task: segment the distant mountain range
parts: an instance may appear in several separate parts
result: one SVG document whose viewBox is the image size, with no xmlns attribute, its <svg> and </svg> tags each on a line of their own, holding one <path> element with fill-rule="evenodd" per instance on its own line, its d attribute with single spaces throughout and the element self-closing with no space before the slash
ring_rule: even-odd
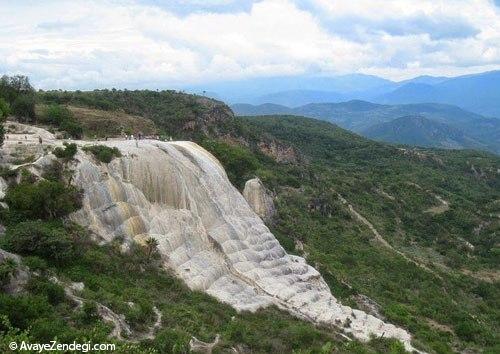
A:
<svg viewBox="0 0 500 354">
<path fill-rule="evenodd" d="M 494 118 L 488 118 L 451 105 L 430 103 L 393 105 L 379 104 L 358 100 L 353 100 L 348 102 L 334 103 L 315 103 L 293 108 L 281 105 L 273 104 L 254 105 L 246 104 L 236 104 L 231 106 L 235 114 L 248 116 L 285 114 L 309 117 L 328 121 L 367 137 L 383 141 L 422 146 L 448 148 L 472 148 L 485 150 L 500 154 L 500 119 Z"/>
<path fill-rule="evenodd" d="M 409 82 L 391 92 L 376 97 L 375 101 L 382 103 L 413 103 L 434 102 L 445 103 L 459 106 L 470 111 L 476 112 L 488 116 L 493 116 L 500 117 L 500 71 L 495 71 L 474 75 L 470 75 L 453 78 L 432 84 L 430 83 Z"/>
<path fill-rule="evenodd" d="M 250 79 L 240 81 L 222 82 L 195 87 L 186 88 L 187 91 L 206 94 L 233 104 L 238 103 L 260 104 L 269 103 L 279 104 L 291 107 L 296 107 L 312 103 L 336 103 L 355 99 L 387 104 L 432 103 L 440 103 L 454 105 L 466 110 L 486 116 L 500 117 L 500 71 L 492 71 L 479 74 L 461 76 L 450 78 L 444 77 L 422 76 L 400 82 L 396 82 L 370 75 L 357 74 L 329 77 L 294 76 Z"/>
<path fill-rule="evenodd" d="M 349 99 L 354 92 L 367 92 L 377 89 L 380 94 L 390 92 L 394 82 L 376 76 L 360 74 L 345 75 L 330 77 L 315 77 L 303 75 L 293 76 L 283 76 L 259 78 L 254 78 L 243 80 L 218 82 L 196 86 L 184 87 L 185 91 L 191 92 L 222 100 L 228 103 L 249 103 L 253 104 L 272 103 L 279 103 L 294 106 L 308 103 L 345 101 Z M 307 102 L 295 103 L 292 97 L 307 97 Z M 388 89 L 382 90 L 383 86 Z"/>
</svg>

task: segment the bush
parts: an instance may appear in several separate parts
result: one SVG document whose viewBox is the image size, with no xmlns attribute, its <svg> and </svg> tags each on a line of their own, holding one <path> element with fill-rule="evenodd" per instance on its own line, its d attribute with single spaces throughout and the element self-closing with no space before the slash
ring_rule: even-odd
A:
<svg viewBox="0 0 500 354">
<path fill-rule="evenodd" d="M 125 315 L 127 322 L 131 324 L 135 327 L 145 326 L 154 316 L 153 305 L 145 299 L 141 299 L 128 309 Z"/>
<path fill-rule="evenodd" d="M 100 317 L 98 313 L 97 304 L 93 301 L 85 301 L 82 306 L 81 311 L 77 314 L 77 318 L 79 322 L 85 325 L 88 325 L 93 323 L 97 321 Z"/>
<path fill-rule="evenodd" d="M 63 121 L 59 127 L 60 129 L 66 132 L 72 137 L 76 139 L 81 139 L 83 135 L 83 128 L 80 124 L 80 123 L 75 120 L 72 120 L 68 121 Z"/>
<path fill-rule="evenodd" d="M 62 225 L 54 222 L 32 221 L 26 221 L 7 228 L 5 234 L 0 243 L 1 247 L 11 252 L 25 256 L 37 256 L 45 259 L 50 262 L 61 263 L 65 263 L 76 256 L 76 251 L 72 237 Z"/>
<path fill-rule="evenodd" d="M 40 118 L 40 121 L 45 123 L 52 124 L 59 126 L 62 122 L 73 119 L 73 115 L 70 110 L 65 107 L 61 105 L 56 104 L 52 104 L 46 108 L 43 114 Z"/>
<path fill-rule="evenodd" d="M 93 145 L 91 146 L 86 146 L 82 148 L 83 151 L 92 153 L 96 159 L 102 162 L 107 163 L 111 162 L 112 161 L 114 157 L 121 157 L 121 153 L 119 149 L 115 147 L 112 148 L 104 145 Z"/>
<path fill-rule="evenodd" d="M 5 166 L 0 166 L 0 177 L 7 179 L 13 178 L 17 176 L 17 171 L 14 169 L 10 169 L 9 167 Z"/>
<path fill-rule="evenodd" d="M 42 295 L 47 297 L 48 302 L 53 305 L 56 305 L 65 301 L 66 296 L 63 287 L 50 281 L 47 279 L 40 277 L 32 277 L 27 285 L 27 289 L 30 293 Z"/>
<path fill-rule="evenodd" d="M 68 108 L 58 104 L 52 104 L 46 108 L 41 118 L 41 121 L 46 123 L 51 124 L 66 132 L 71 136 L 78 139 L 82 137 L 83 133 L 83 128 L 80 123 L 76 121 L 72 113 Z"/>
<path fill-rule="evenodd" d="M 9 207 L 9 214 L 14 220 L 39 219 L 53 219 L 63 217 L 80 208 L 81 204 L 81 194 L 74 186 L 66 186 L 63 182 L 45 180 L 35 184 L 23 183 L 13 186 L 8 189 L 4 199 Z"/>
<path fill-rule="evenodd" d="M 55 160 L 49 165 L 44 167 L 43 174 L 42 172 L 42 177 L 47 180 L 56 181 L 63 181 L 64 173 L 64 167 L 62 163 L 56 160 Z"/>
<path fill-rule="evenodd" d="M 48 303 L 46 298 L 42 296 L 25 295 L 13 296 L 0 292 L 0 314 L 6 315 L 13 326 L 22 329 L 27 329 L 32 321 L 44 316 L 48 317 L 52 312 L 52 306 Z"/>
<path fill-rule="evenodd" d="M 40 318 L 33 322 L 31 328 L 30 333 L 36 340 L 44 343 L 48 343 L 56 338 L 61 339 L 61 335 L 68 331 L 68 326 L 62 319 L 58 318 Z"/>
<path fill-rule="evenodd" d="M 253 177 L 252 175 L 259 166 L 259 162 L 253 153 L 249 150 L 243 147 L 230 145 L 223 142 L 215 141 L 206 141 L 201 144 L 202 146 L 213 154 L 221 162 L 225 169 L 229 179 L 237 188 L 242 188 L 247 180 Z"/>
<path fill-rule="evenodd" d="M 16 263 L 13 259 L 9 258 L 3 260 L 0 264 L 0 288 L 1 288 L 9 283 L 13 274 L 14 274 L 17 268 L 17 264 Z"/>
<path fill-rule="evenodd" d="M 56 157 L 66 160 L 70 160 L 73 158 L 77 151 L 77 145 L 73 143 L 64 143 L 64 148 L 60 147 L 55 148 L 53 152 Z"/>
<path fill-rule="evenodd" d="M 164 329 L 158 333 L 155 339 L 155 348 L 161 353 L 186 353 L 190 350 L 188 345 L 190 338 L 187 334 L 175 329 Z"/>
<path fill-rule="evenodd" d="M 475 337 L 481 334 L 481 327 L 472 319 L 467 319 L 469 320 L 464 320 L 458 323 L 455 327 L 455 331 L 458 337 L 466 341 L 474 341 Z"/>
<path fill-rule="evenodd" d="M 3 122 L 7 118 L 10 113 L 10 107 L 9 105 L 4 99 L 0 97 L 0 121 Z"/>
<path fill-rule="evenodd" d="M 42 272 L 46 271 L 48 267 L 47 262 L 43 259 L 39 257 L 35 256 L 26 256 L 28 257 L 23 257 L 23 264 L 27 266 L 31 270 L 35 270 L 41 272 Z"/>
<path fill-rule="evenodd" d="M 16 98 L 12 104 L 12 113 L 19 118 L 23 119 L 27 122 L 35 122 L 35 99 L 33 95 L 20 95 Z"/>
</svg>

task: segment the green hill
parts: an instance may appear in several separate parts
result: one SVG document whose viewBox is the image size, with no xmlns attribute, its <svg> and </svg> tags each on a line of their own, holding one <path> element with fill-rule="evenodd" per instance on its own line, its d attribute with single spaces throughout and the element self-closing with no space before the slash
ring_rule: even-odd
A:
<svg viewBox="0 0 500 354">
<path fill-rule="evenodd" d="M 440 122 L 433 121 L 421 116 L 405 116 L 392 121 L 375 125 L 365 130 L 363 135 L 369 138 L 380 141 L 417 146 L 422 146 L 455 149 L 473 148 L 480 149 L 484 149 L 487 147 L 467 136 L 464 132 Z"/>
<path fill-rule="evenodd" d="M 428 103 L 390 105 L 377 104 L 364 101 L 355 100 L 341 103 L 318 103 L 292 108 L 276 105 L 262 105 L 258 106 L 246 105 L 236 105 L 232 106 L 238 116 L 253 115 L 290 114 L 304 116 L 332 122 L 344 128 L 371 138 L 370 129 L 379 129 L 391 126 L 381 124 L 391 122 L 400 117 L 420 115 L 435 124 L 432 125 L 441 127 L 441 132 L 451 134 L 442 139 L 454 140 L 457 134 L 464 135 L 464 144 L 457 144 L 455 148 L 468 148 L 472 147 L 500 154 L 500 119 L 483 117 L 451 105 Z M 404 138 L 397 141 L 405 144 L 431 147 L 436 146 L 446 146 L 419 139 L 417 129 L 413 135 L 410 130 Z M 389 142 L 394 142 L 394 139 L 384 139 L 380 139 Z"/>
<path fill-rule="evenodd" d="M 500 177 L 500 158 L 485 152 L 452 150 L 399 148 L 369 140 L 324 121 L 294 116 L 234 117 L 228 107 L 219 102 L 171 91 L 104 91 L 86 92 L 51 92 L 38 94 L 38 101 L 118 111 L 150 119 L 155 123 L 161 135 L 194 140 L 209 150 L 221 161 L 234 185 L 240 188 L 245 180 L 258 176 L 275 195 L 277 215 L 269 226 L 286 250 L 303 256 L 320 271 L 336 297 L 349 306 L 377 313 L 393 323 L 408 329 L 414 335 L 416 347 L 429 352 L 496 352 L 499 347 L 500 289 L 499 285 Z M 254 352 L 345 352 L 368 353 L 401 352 L 401 347 L 391 341 L 376 338 L 367 344 L 347 343 L 327 329 L 314 327 L 274 308 L 252 313 L 238 313 L 206 295 L 190 291 L 170 274 L 163 271 L 139 249 L 130 255 L 122 254 L 117 245 L 98 246 L 80 229 L 72 230 L 58 218 L 52 226 L 57 234 L 69 233 L 79 252 L 65 264 L 56 263 L 52 258 L 37 254 L 22 258 L 25 263 L 40 270 L 40 279 L 30 287 L 29 293 L 19 297 L 0 294 L 0 310 L 17 329 L 28 330 L 32 340 L 49 340 L 55 336 L 67 340 L 90 338 L 103 342 L 110 329 L 95 316 L 95 302 L 101 303 L 124 315 L 136 331 L 144 331 L 155 322 L 154 305 L 163 313 L 162 328 L 153 339 L 145 339 L 134 345 L 134 351 L 185 352 L 190 335 L 209 342 L 219 333 L 224 341 L 217 350 L 228 353 L 233 346 Z M 84 293 L 90 303 L 77 314 L 72 313 L 59 288 L 50 285 L 48 279 L 52 274 L 64 279 L 83 279 L 87 287 Z M 24 234 L 18 220 L 2 216 L 8 233 Z M 134 352 L 124 346 L 121 352 Z"/>
</svg>

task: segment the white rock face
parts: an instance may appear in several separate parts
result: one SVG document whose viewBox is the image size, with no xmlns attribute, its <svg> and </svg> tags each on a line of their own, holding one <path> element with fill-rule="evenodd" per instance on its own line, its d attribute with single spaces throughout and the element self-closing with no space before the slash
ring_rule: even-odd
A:
<svg viewBox="0 0 500 354">
<path fill-rule="evenodd" d="M 79 162 L 75 168 L 74 183 L 85 190 L 82 209 L 72 215 L 72 219 L 89 228 L 105 240 L 110 241 L 118 237 L 126 244 L 152 237 L 156 239 L 166 267 L 171 268 L 190 288 L 204 291 L 239 310 L 255 310 L 273 304 L 295 315 L 315 323 L 338 328 L 360 340 L 368 340 L 371 335 L 397 338 L 402 341 L 407 349 L 412 350 L 409 333 L 363 312 L 341 305 L 332 295 L 327 285 L 318 272 L 306 263 L 303 258 L 287 254 L 244 198 L 230 183 L 221 165 L 211 154 L 192 142 L 162 142 L 150 140 L 140 140 L 137 147 L 135 141 L 108 141 L 99 143 L 119 148 L 123 156 L 106 165 L 80 150 L 76 156 Z"/>
<path fill-rule="evenodd" d="M 271 197 L 259 178 L 254 178 L 247 181 L 243 191 L 243 195 L 246 200 L 255 213 L 259 216 L 266 221 L 271 219 L 275 212 L 275 209 L 272 197 Z"/>
</svg>

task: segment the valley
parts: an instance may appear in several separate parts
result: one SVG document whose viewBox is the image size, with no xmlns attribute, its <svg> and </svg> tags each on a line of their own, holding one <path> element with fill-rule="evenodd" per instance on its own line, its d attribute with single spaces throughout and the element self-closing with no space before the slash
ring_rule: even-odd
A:
<svg viewBox="0 0 500 354">
<path fill-rule="evenodd" d="M 210 344 L 219 335 L 215 351 L 289 352 L 295 350 L 350 352 L 404 352 L 403 344 L 385 336 L 351 340 L 349 326 L 365 332 L 369 326 L 356 327 L 357 315 L 348 326 L 335 329 L 295 318 L 282 302 L 266 308 L 238 306 L 246 297 L 227 297 L 204 286 L 209 276 L 196 277 L 197 272 L 214 271 L 227 260 L 209 266 L 188 252 L 172 253 L 172 242 L 182 242 L 214 252 L 207 260 L 232 258 L 231 253 L 219 259 L 228 245 L 218 242 L 227 221 L 251 223 L 235 227 L 233 236 L 246 230 L 269 230 L 276 246 L 283 249 L 289 259 L 301 259 L 319 272 L 326 286 L 341 304 L 366 312 L 404 329 L 412 336 L 411 346 L 423 352 L 495 351 L 498 341 L 498 284 L 475 275 L 498 272 L 499 158 L 486 152 L 417 148 L 403 149 L 361 138 L 328 122 L 293 116 L 235 117 L 224 103 L 175 92 L 101 90 L 88 92 L 37 92 L 37 104 L 68 106 L 76 123 L 85 121 L 77 113 L 88 109 L 101 118 L 123 114 L 147 120 L 161 139 L 190 140 L 198 144 L 141 140 L 123 140 L 122 129 L 138 133 L 135 121 L 124 120 L 116 139 L 110 131 L 108 143 L 91 125 L 82 130 L 86 141 L 73 140 L 78 147 L 72 157 L 54 149 L 72 141 L 43 133 L 42 149 L 36 138 L 22 140 L 31 128 L 16 128 L 16 123 L 6 123 L 6 138 L 2 151 L 10 156 L 19 148 L 17 157 L 3 157 L 6 203 L 12 213 L 4 211 L 2 218 L 8 240 L 23 233 L 19 223 L 37 223 L 70 240 L 64 247 L 79 245 L 73 258 L 56 261 L 52 256 L 3 242 L 2 248 L 21 255 L 24 266 L 37 270 L 22 296 L 2 295 L 0 306 L 14 328 L 29 329 L 31 338 L 80 338 L 90 332 L 95 340 L 106 338 L 113 330 L 95 311 L 102 305 L 123 316 L 134 334 L 154 329 L 154 337 L 137 342 L 115 338 L 123 352 L 188 351 L 191 336 Z M 73 185 L 85 191 L 80 205 L 67 200 L 68 210 L 33 216 L 29 199 L 21 203 L 14 199 L 29 188 L 22 183 L 34 178 L 39 189 L 50 181 Z M 263 224 L 241 197 L 247 181 L 258 177 L 273 200 L 275 213 Z M 81 310 L 73 309 L 49 280 L 52 275 L 68 283 L 84 283 L 80 296 L 87 300 Z M 83 151 L 86 143 L 118 148 L 106 163 L 99 160 L 106 149 Z M 63 173 L 39 174 L 46 159 L 60 162 Z M 188 232 L 202 226 L 209 230 L 207 238 L 191 236 Z M 9 308 L 28 308 L 34 302 L 36 309 L 20 317 Z M 59 135 L 58 125 L 32 122 Z M 126 204 L 143 193 L 147 200 L 134 206 Z M 176 260 L 193 262 L 188 272 Z M 195 218 L 188 217 L 188 210 L 202 212 Z M 197 192 L 205 189 L 212 196 L 208 199 Z M 164 177 L 159 166 L 171 166 Z M 155 308 L 161 313 L 161 326 L 155 326 L 158 317 Z M 280 277 L 273 271 L 273 279 L 264 291 Z M 159 242 L 146 243 L 149 234 Z M 445 210 L 441 204 L 436 195 L 448 204 Z M 224 197 L 224 203 L 217 205 L 216 198 Z M 191 175 L 192 171 L 206 171 L 201 175 Z M 218 178 L 211 188 L 210 176 Z M 33 148 L 20 148 L 29 142 Z M 180 160 L 186 167 L 176 167 Z"/>
<path fill-rule="evenodd" d="M 338 103 L 312 103 L 294 108 L 271 104 L 266 104 L 255 106 L 244 104 L 236 104 L 231 107 L 237 115 L 245 116 L 274 115 L 291 115 L 304 116 L 328 121 L 367 137 L 377 140 L 414 146 L 432 147 L 452 149 L 479 149 L 499 154 L 500 119 L 494 118 L 487 118 L 474 113 L 463 110 L 457 107 L 443 104 L 415 104 L 385 105 L 362 101 L 349 101 Z"/>
</svg>

